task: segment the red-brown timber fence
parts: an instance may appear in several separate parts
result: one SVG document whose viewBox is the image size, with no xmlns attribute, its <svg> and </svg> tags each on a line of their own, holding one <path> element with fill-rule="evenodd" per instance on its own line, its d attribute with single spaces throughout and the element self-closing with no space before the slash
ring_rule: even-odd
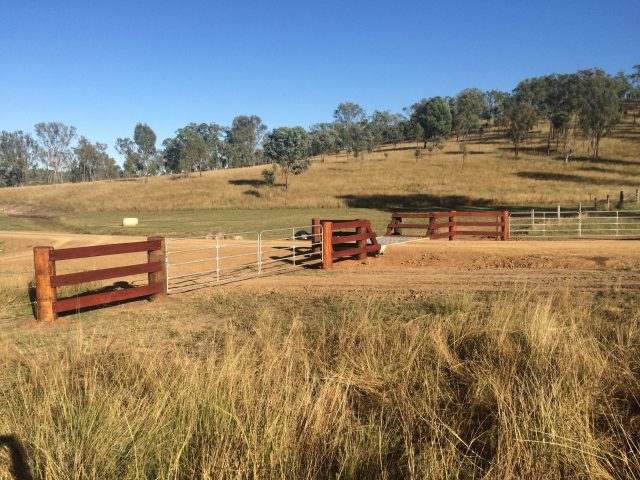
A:
<svg viewBox="0 0 640 480">
<path fill-rule="evenodd" d="M 355 257 L 361 260 L 367 259 L 368 254 L 380 251 L 381 247 L 377 240 L 377 236 L 371 227 L 371 222 L 367 220 L 330 220 L 312 219 L 313 230 L 312 237 L 315 245 L 321 240 L 322 256 L 322 269 L 331 269 L 334 261 L 342 258 Z"/>
<path fill-rule="evenodd" d="M 420 236 L 432 239 L 438 239 L 447 238 L 454 241 L 457 237 L 468 236 L 493 237 L 497 239 L 509 240 L 509 211 L 480 212 L 463 212 L 451 211 L 449 212 L 425 213 L 393 213 L 391 220 L 387 227 L 386 235 L 399 236 Z M 424 231 L 408 235 L 404 231 L 408 229 Z M 427 220 L 420 223 L 416 223 L 416 219 Z M 411 219 L 411 222 L 405 222 L 406 219 Z"/>
<path fill-rule="evenodd" d="M 145 241 L 71 248 L 57 249 L 50 247 L 34 247 L 34 258 L 36 293 L 36 314 L 39 321 L 54 321 L 59 313 L 78 310 L 89 307 L 142 297 L 150 297 L 156 299 L 166 294 L 165 241 L 163 237 L 150 237 Z M 147 252 L 147 262 L 143 263 L 74 273 L 56 274 L 56 262 L 68 260 L 110 255 L 128 254 L 136 252 Z M 58 287 L 74 285 L 90 282 L 124 277 L 148 273 L 148 284 L 141 286 L 106 292 L 75 296 L 58 300 Z"/>
</svg>

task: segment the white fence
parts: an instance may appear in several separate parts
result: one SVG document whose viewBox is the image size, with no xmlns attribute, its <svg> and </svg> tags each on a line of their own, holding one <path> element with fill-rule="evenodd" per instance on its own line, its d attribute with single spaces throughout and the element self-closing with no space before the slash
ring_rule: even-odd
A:
<svg viewBox="0 0 640 480">
<path fill-rule="evenodd" d="M 293 227 L 252 232 L 220 233 L 206 236 L 175 238 L 166 238 L 167 293 L 171 294 L 252 278 L 262 275 L 273 274 L 310 265 L 322 261 L 322 232 L 320 228 L 314 239 L 312 225 L 300 227 Z"/>
<path fill-rule="evenodd" d="M 640 238 L 640 210 L 628 211 L 564 211 L 560 210 L 546 211 L 532 209 L 528 211 L 510 212 L 509 232 L 510 238 L 599 238 L 603 237 L 618 238 Z"/>
</svg>

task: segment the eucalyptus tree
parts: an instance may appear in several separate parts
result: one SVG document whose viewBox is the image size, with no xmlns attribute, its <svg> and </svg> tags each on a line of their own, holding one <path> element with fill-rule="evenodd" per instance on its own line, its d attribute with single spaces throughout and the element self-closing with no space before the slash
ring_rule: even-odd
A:
<svg viewBox="0 0 640 480">
<path fill-rule="evenodd" d="M 578 123 L 584 135 L 590 139 L 592 154 L 594 158 L 598 157 L 601 138 L 608 134 L 619 119 L 619 109 L 620 105 L 619 92 L 619 84 L 615 79 L 598 69 L 579 71 L 580 78 L 578 104 Z"/>
<path fill-rule="evenodd" d="M 483 113 L 483 118 L 491 122 L 496 126 L 505 126 L 505 111 L 506 103 L 509 98 L 509 93 L 497 90 L 491 90 L 484 93 L 484 99 L 485 109 Z"/>
<path fill-rule="evenodd" d="M 479 130 L 481 117 L 485 109 L 484 95 L 478 88 L 470 88 L 464 90 L 457 94 L 454 101 L 449 102 L 450 107 L 453 107 L 452 112 L 452 123 L 457 137 L 462 136 L 464 142 L 467 140 L 470 133 Z"/>
<path fill-rule="evenodd" d="M 34 126 L 39 145 L 39 150 L 41 154 L 40 159 L 47 176 L 47 180 L 51 183 L 58 183 L 65 168 L 69 166 L 72 158 L 72 153 L 70 148 L 70 144 L 76 136 L 76 128 L 60 122 L 41 122 Z"/>
<path fill-rule="evenodd" d="M 514 146 L 515 157 L 518 157 L 522 142 L 526 139 L 537 120 L 537 116 L 535 108 L 530 103 L 513 98 L 507 105 L 506 110 L 506 114 L 508 121 L 508 135 Z"/>
<path fill-rule="evenodd" d="M 630 99 L 635 100 L 640 100 L 640 63 L 634 66 L 635 72 L 629 75 L 628 78 L 631 85 L 631 89 L 629 95 Z M 640 113 L 640 108 L 636 107 L 634 117 L 634 125 L 636 124 L 637 118 Z"/>
<path fill-rule="evenodd" d="M 311 141 L 307 132 L 301 127 L 282 127 L 275 129 L 267 135 L 263 147 L 264 156 L 267 160 L 279 166 L 283 173 L 285 178 L 285 190 L 288 190 L 289 179 L 289 175 L 299 175 L 308 169 L 311 164 L 311 160 L 309 157 L 311 146 Z"/>
<path fill-rule="evenodd" d="M 198 170 L 200 177 L 208 162 L 208 147 L 205 139 L 194 130 L 187 130 L 185 133 L 185 145 L 181 152 L 181 159 L 180 164 L 183 175 L 187 175 L 194 170 Z"/>
<path fill-rule="evenodd" d="M 30 134 L 19 131 L 12 132 L 2 131 L 0 134 L 0 183 L 9 186 L 19 186 L 26 185 L 29 181 L 36 167 L 38 159 L 39 151 L 37 143 Z"/>
<path fill-rule="evenodd" d="M 363 124 L 366 120 L 366 112 L 361 106 L 353 102 L 343 102 L 338 105 L 334 111 L 334 120 L 341 125 L 348 127 L 355 124 Z"/>
<path fill-rule="evenodd" d="M 452 126 L 452 115 L 449 107 L 442 97 L 438 96 L 428 99 L 424 99 L 412 106 L 412 121 L 421 126 L 423 134 L 424 148 L 427 148 L 427 142 L 443 138 L 450 134 Z"/>
<path fill-rule="evenodd" d="M 226 133 L 226 129 L 215 123 L 190 123 L 184 127 L 177 130 L 175 137 L 165 139 L 162 144 L 163 148 L 162 154 L 164 170 L 169 173 L 181 172 L 196 170 L 200 172 L 207 170 L 220 168 L 225 158 L 226 151 L 223 138 Z M 191 143 L 189 153 L 186 158 L 184 152 L 189 142 Z M 204 150 L 204 152 L 194 156 L 197 150 Z"/>
<path fill-rule="evenodd" d="M 260 156 L 258 150 L 267 131 L 267 127 L 258 115 L 245 116 L 247 115 L 241 115 L 234 118 L 231 126 L 226 133 L 226 140 L 230 146 L 229 152 L 231 156 L 231 163 L 235 166 L 244 166 L 255 165 L 259 160 Z"/>
<path fill-rule="evenodd" d="M 320 155 L 323 163 L 325 159 L 325 155 L 336 154 L 339 152 L 340 139 L 334 124 L 328 123 L 320 123 L 320 124 L 311 125 L 309 133 L 311 144 L 311 155 L 316 156 Z"/>
<path fill-rule="evenodd" d="M 156 148 L 156 133 L 146 124 L 138 123 L 134 130 L 133 140 L 129 138 L 118 138 L 116 141 L 116 150 L 125 157 L 124 168 L 126 173 L 137 176 L 144 176 L 146 184 L 149 175 L 155 171 L 158 167 L 159 154 Z"/>
<path fill-rule="evenodd" d="M 367 126 L 371 143 L 374 149 L 375 148 L 383 144 L 387 144 L 391 143 L 396 144 L 402 139 L 401 132 L 399 125 L 403 119 L 402 115 L 392 113 L 388 111 L 380 111 L 376 110 L 370 117 Z"/>
<path fill-rule="evenodd" d="M 86 137 L 81 136 L 76 147 L 73 148 L 74 156 L 74 160 L 71 172 L 73 181 L 91 181 L 104 179 L 115 178 L 119 175 L 118 167 L 115 161 L 107 152 L 107 145 L 99 142 L 91 143 Z"/>
<path fill-rule="evenodd" d="M 365 110 L 358 104 L 351 102 L 343 102 L 338 105 L 334 112 L 334 119 L 341 141 L 341 147 L 346 149 L 349 154 L 360 147 L 356 143 L 361 135 L 359 130 L 367 125 L 367 116 Z"/>
</svg>

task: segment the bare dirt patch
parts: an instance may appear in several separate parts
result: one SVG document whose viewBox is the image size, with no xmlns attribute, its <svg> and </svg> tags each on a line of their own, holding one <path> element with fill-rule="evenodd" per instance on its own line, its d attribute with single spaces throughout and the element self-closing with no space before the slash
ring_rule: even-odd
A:
<svg viewBox="0 0 640 480">
<path fill-rule="evenodd" d="M 336 263 L 333 270 L 328 272 L 313 268 L 287 271 L 286 273 L 249 279 L 214 288 L 277 293 L 286 291 L 335 292 L 380 292 L 384 291 L 423 294 L 442 292 L 535 290 L 552 292 L 557 290 L 580 291 L 640 291 L 640 242 L 617 240 L 525 241 L 502 242 L 465 240 L 453 242 L 427 240 L 389 246 L 383 255 L 363 262 L 352 260 Z M 69 234 L 42 232 L 0 232 L 0 277 L 20 279 L 24 284 L 32 275 L 32 247 L 36 245 L 49 245 L 59 248 L 73 246 L 134 241 L 141 237 Z M 111 266 L 121 261 L 116 256 L 83 260 L 81 264 L 62 262 L 59 271 L 78 271 Z M 145 275 L 129 279 L 133 284 L 146 282 Z M 132 263 L 130 254 L 121 260 L 122 264 Z M 202 295 L 202 289 L 184 295 Z M 143 263 L 145 255 L 141 254 L 139 260 Z M 246 249 L 255 249 L 250 244 Z M 182 298 L 181 294 L 172 298 Z"/>
<path fill-rule="evenodd" d="M 301 272 L 291 275 L 257 279 L 242 283 L 238 288 L 266 288 L 275 291 L 282 289 L 347 290 L 438 292 L 449 291 L 491 291 L 532 289 L 548 291 L 563 289 L 590 291 L 640 289 L 640 242 L 607 240 L 523 242 L 469 241 L 425 241 L 389 246 L 383 255 L 363 262 L 347 261 L 335 264 L 333 272 Z"/>
</svg>

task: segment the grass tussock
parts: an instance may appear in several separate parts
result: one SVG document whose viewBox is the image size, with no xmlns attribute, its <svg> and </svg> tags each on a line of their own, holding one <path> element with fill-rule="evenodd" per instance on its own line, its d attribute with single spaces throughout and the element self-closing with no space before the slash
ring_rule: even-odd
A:
<svg viewBox="0 0 640 480">
<path fill-rule="evenodd" d="M 15 433 L 25 444 L 33 471 L 42 478 L 407 478 L 640 478 L 640 319 L 627 298 L 558 295 L 555 299 L 529 295 L 449 295 L 433 298 L 378 296 L 249 295 L 240 293 L 221 293 L 195 297 L 191 304 L 168 305 L 153 314 L 92 322 L 69 320 L 46 330 L 23 328 L 0 333 L 0 344 L 5 352 L 0 361 L 0 432 Z"/>
</svg>

